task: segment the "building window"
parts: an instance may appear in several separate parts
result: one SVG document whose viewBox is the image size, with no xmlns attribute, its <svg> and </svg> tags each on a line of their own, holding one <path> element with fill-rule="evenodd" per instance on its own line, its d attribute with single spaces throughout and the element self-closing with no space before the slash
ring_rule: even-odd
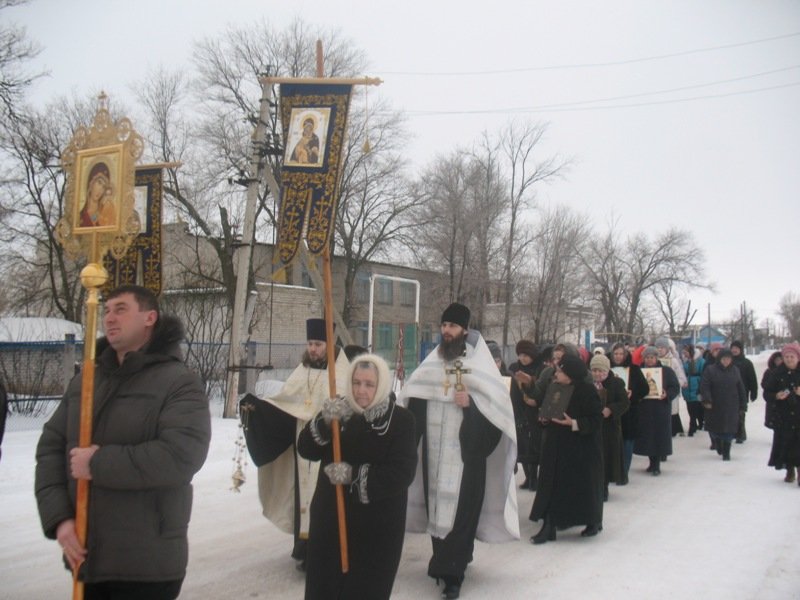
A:
<svg viewBox="0 0 800 600">
<path fill-rule="evenodd" d="M 414 284 L 407 282 L 401 282 L 399 287 L 400 303 L 401 306 L 415 306 L 416 302 L 416 287 Z"/>
<path fill-rule="evenodd" d="M 368 342 L 368 321 L 357 321 L 351 326 L 350 331 L 355 344 L 366 347 Z"/>
<path fill-rule="evenodd" d="M 378 323 L 376 329 L 375 351 L 385 351 L 394 347 L 394 337 L 393 332 L 394 328 L 391 323 Z"/>
<path fill-rule="evenodd" d="M 359 270 L 356 274 L 354 289 L 354 293 L 355 303 L 359 305 L 365 305 L 369 303 L 370 283 L 370 277 L 368 273 Z"/>
<path fill-rule="evenodd" d="M 389 305 L 393 305 L 393 280 L 379 279 L 375 281 L 376 293 L 376 300 L 378 304 Z"/>
</svg>

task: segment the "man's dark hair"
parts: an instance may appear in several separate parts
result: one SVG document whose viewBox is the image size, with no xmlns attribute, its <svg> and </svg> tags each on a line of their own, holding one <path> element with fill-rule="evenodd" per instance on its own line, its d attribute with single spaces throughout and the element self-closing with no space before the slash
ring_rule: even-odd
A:
<svg viewBox="0 0 800 600">
<path fill-rule="evenodd" d="M 105 296 L 104 301 L 107 301 L 128 293 L 133 295 L 141 311 L 142 310 L 154 310 L 160 318 L 160 309 L 157 296 L 150 290 L 142 286 L 130 284 L 125 284 L 115 288 Z"/>
</svg>

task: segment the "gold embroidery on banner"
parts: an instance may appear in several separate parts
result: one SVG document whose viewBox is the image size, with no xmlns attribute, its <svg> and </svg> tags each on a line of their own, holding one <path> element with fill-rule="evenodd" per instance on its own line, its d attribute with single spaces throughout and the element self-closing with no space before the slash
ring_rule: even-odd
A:
<svg viewBox="0 0 800 600">
<path fill-rule="evenodd" d="M 319 159 L 327 162 L 327 169 L 323 171 L 289 167 L 282 170 L 281 178 L 283 189 L 281 204 L 278 249 L 280 260 L 285 264 L 291 262 L 296 255 L 304 231 L 311 255 L 319 255 L 328 244 L 332 233 L 335 217 L 340 167 L 350 95 L 349 91 L 345 93 L 319 94 L 304 95 L 294 94 L 281 98 L 281 118 L 284 131 L 288 130 L 292 109 L 302 107 L 332 107 L 333 123 L 327 143 L 326 156 Z"/>
</svg>

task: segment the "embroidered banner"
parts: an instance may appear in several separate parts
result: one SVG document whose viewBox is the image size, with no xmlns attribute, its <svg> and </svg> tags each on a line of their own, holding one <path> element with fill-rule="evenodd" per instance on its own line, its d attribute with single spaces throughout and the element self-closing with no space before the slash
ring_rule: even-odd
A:
<svg viewBox="0 0 800 600">
<path fill-rule="evenodd" d="M 103 259 L 103 264 L 109 274 L 109 279 L 103 290 L 105 294 L 119 285 L 130 284 L 139 284 L 149 289 L 158 296 L 162 288 L 162 237 L 161 233 L 162 181 L 162 168 L 151 169 L 136 169 L 135 178 L 135 209 L 140 219 L 140 232 L 134 239 L 122 259 L 116 260 L 108 252 Z"/>
<path fill-rule="evenodd" d="M 301 239 L 305 235 L 311 255 L 320 255 L 329 242 L 333 231 L 346 125 L 352 85 L 315 83 L 283 83 L 280 87 L 281 119 L 285 143 L 285 153 L 281 172 L 282 196 L 279 217 L 278 250 L 280 261 L 284 264 L 290 263 L 296 256 Z"/>
</svg>

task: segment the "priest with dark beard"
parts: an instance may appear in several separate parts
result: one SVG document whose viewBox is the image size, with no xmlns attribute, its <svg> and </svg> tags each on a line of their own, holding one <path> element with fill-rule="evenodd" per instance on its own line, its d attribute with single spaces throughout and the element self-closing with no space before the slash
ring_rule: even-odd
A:
<svg viewBox="0 0 800 600">
<path fill-rule="evenodd" d="M 441 319 L 441 343 L 415 370 L 400 393 L 399 401 L 410 409 L 416 419 L 416 436 L 419 459 L 416 478 L 409 491 L 407 531 L 430 533 L 432 540 L 433 554 L 428 567 L 428 576 L 444 583 L 443 598 L 458 599 L 467 565 L 472 561 L 475 538 L 491 544 L 519 539 L 519 525 L 513 471 L 516 455 L 516 428 L 508 390 L 480 333 L 469 329 L 470 310 L 462 304 L 454 303 L 446 308 Z"/>
<path fill-rule="evenodd" d="M 322 408 L 323 402 L 329 395 L 327 363 L 326 323 L 323 319 L 313 318 L 306 321 L 306 348 L 301 362 L 278 390 L 271 390 L 260 383 L 256 385 L 256 393 L 244 396 L 240 402 L 240 414 L 248 450 L 254 463 L 258 468 L 258 488 L 264 516 L 281 530 L 294 535 L 294 543 L 291 555 L 297 562 L 298 570 L 304 571 L 309 525 L 309 509 L 317 480 L 319 463 L 306 460 L 297 453 L 297 438 L 307 422 Z M 349 362 L 344 352 L 336 347 L 336 372 L 337 392 L 344 391 L 349 369 Z"/>
</svg>

